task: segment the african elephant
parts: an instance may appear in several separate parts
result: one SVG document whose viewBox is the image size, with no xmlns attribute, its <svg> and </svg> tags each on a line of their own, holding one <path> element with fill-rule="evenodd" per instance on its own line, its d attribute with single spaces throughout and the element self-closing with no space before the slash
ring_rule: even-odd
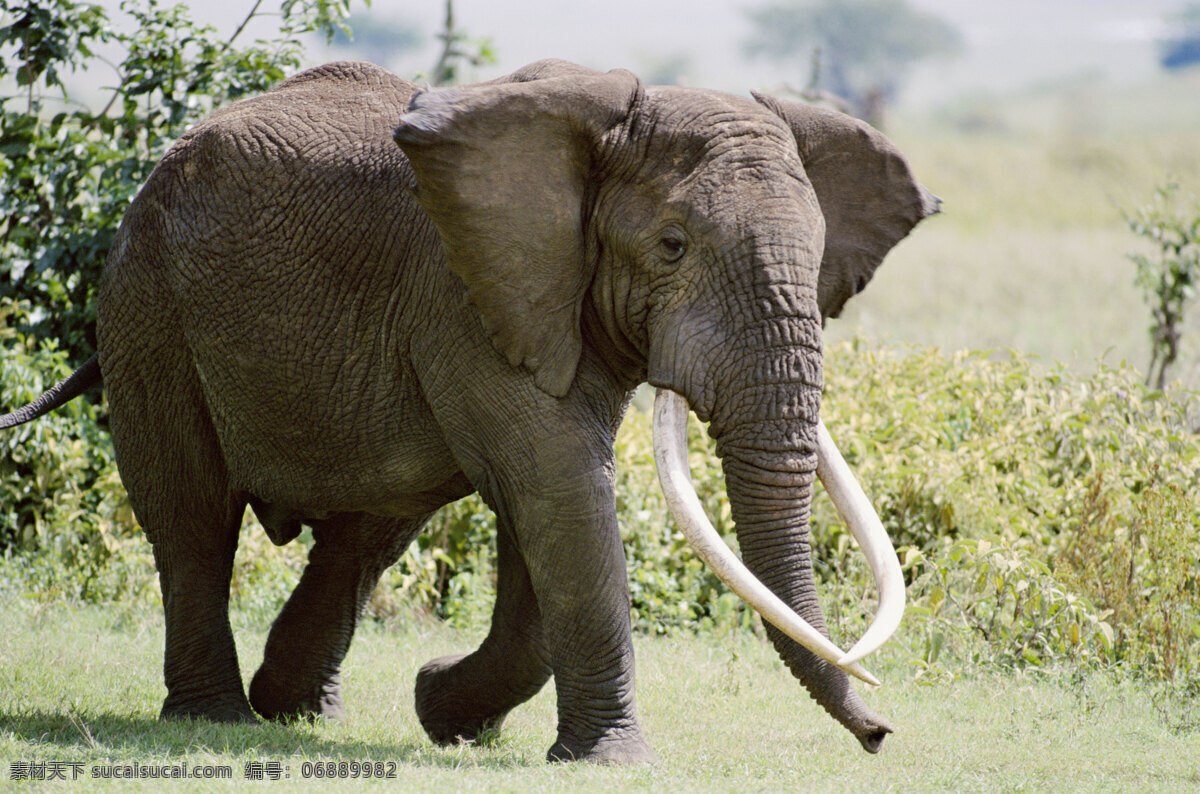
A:
<svg viewBox="0 0 1200 794">
<path fill-rule="evenodd" d="M 800 635 L 766 627 L 783 660 L 816 700 L 874 753 L 890 728 L 851 688 L 846 672 L 870 676 L 828 641 L 813 582 L 807 524 L 818 447 L 822 323 L 864 286 L 887 251 L 939 205 L 884 136 L 847 116 L 775 99 L 643 84 L 625 70 L 605 73 L 547 60 L 490 83 L 426 91 L 369 63 L 334 63 L 298 74 L 267 93 L 222 107 L 180 139 L 159 164 L 122 221 L 99 288 L 96 360 L 0 426 L 38 416 L 102 378 L 108 391 L 111 431 L 122 479 L 155 554 L 166 618 L 163 715 L 233 720 L 341 713 L 339 669 L 368 595 L 437 508 L 477 490 L 498 517 L 498 585 L 491 631 L 473 654 L 431 661 L 417 674 L 416 709 L 426 732 L 439 743 L 474 737 L 555 678 L 559 731 L 548 758 L 638 762 L 653 757 L 636 716 L 628 588 L 613 494 L 613 439 L 636 385 L 646 381 L 659 389 L 663 425 L 676 425 L 691 407 L 716 439 L 749 580 L 786 612 Z M 228 617 L 229 584 L 241 517 L 249 503 L 276 544 L 289 542 L 306 523 L 315 538 L 303 576 L 270 630 L 262 665 L 244 692 Z M 681 453 L 663 441 L 664 462 Z M 670 488 L 688 481 L 676 468 Z"/>
</svg>

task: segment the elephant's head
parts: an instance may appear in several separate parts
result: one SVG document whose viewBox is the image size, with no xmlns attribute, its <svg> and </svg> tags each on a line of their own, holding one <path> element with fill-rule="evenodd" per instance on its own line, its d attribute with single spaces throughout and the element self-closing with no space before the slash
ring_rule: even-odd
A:
<svg viewBox="0 0 1200 794">
<path fill-rule="evenodd" d="M 916 182 L 905 160 L 881 134 L 847 116 L 766 97 L 751 100 L 716 92 L 642 85 L 628 72 L 598 73 L 558 62 L 542 62 L 497 83 L 418 94 L 395 134 L 415 170 L 417 198 L 440 231 L 450 267 L 460 276 L 495 345 L 513 365 L 527 368 L 543 392 L 562 397 L 573 387 L 581 351 L 590 346 L 628 383 L 643 381 L 686 400 L 716 439 L 745 566 L 820 640 L 825 631 L 813 581 L 807 525 L 813 479 L 818 469 L 818 416 L 822 381 L 821 324 L 864 286 L 886 252 L 922 218 L 937 210 L 937 200 Z M 840 651 L 813 651 L 768 624 L 768 630 L 785 663 L 824 707 L 874 752 L 890 728 L 865 706 L 838 665 Z"/>
</svg>

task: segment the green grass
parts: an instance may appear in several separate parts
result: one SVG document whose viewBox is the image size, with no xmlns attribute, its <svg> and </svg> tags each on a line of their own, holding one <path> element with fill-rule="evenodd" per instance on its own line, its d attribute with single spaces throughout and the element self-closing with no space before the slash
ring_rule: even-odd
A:
<svg viewBox="0 0 1200 794">
<path fill-rule="evenodd" d="M 346 721 L 313 725 L 220 726 L 201 722 L 160 722 L 162 621 L 158 614 L 105 606 L 67 607 L 11 598 L 0 618 L 0 632 L 8 639 L 0 655 L 0 768 L 7 781 L 13 761 L 80 761 L 85 775 L 101 763 L 224 764 L 233 767 L 233 781 L 173 781 L 168 790 L 226 790 L 246 785 L 243 768 L 248 761 L 280 762 L 292 774 L 289 782 L 265 783 L 272 790 L 331 787 L 328 781 L 302 780 L 303 762 L 377 760 L 397 764 L 390 788 L 407 791 L 848 791 L 1189 791 L 1200 787 L 1200 704 L 1163 707 L 1161 690 L 1112 677 L 1051 670 L 1043 673 L 982 672 L 917 684 L 901 639 L 871 663 L 886 686 L 865 696 L 897 729 L 879 756 L 871 756 L 803 694 L 762 639 L 748 634 L 637 640 L 640 710 L 660 762 L 646 769 L 544 764 L 543 756 L 555 733 L 551 687 L 509 716 L 503 736 L 491 747 L 436 748 L 423 736 L 412 710 L 411 685 L 418 665 L 437 654 L 470 648 L 479 638 L 431 624 L 403 626 L 370 623 L 360 631 L 345 665 Z M 264 627 L 243 624 L 235 617 L 238 644 L 247 677 L 260 658 Z M 159 790 L 161 781 L 85 782 L 79 786 Z M 375 783 L 346 779 L 331 788 L 355 791 Z"/>
</svg>

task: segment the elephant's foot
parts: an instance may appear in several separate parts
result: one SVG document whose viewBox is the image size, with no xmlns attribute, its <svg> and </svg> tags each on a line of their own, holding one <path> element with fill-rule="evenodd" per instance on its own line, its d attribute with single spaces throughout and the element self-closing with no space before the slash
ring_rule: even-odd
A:
<svg viewBox="0 0 1200 794">
<path fill-rule="evenodd" d="M 558 741 L 551 747 L 547 754 L 547 761 L 582 761 L 601 764 L 647 764 L 656 762 L 656 756 L 638 726 L 632 728 L 602 733 L 597 739 L 579 740 L 565 737 L 560 734 Z"/>
<path fill-rule="evenodd" d="M 475 665 L 473 656 L 457 655 L 439 658 L 426 663 L 418 673 L 415 691 L 415 705 L 420 722 L 432 741 L 440 745 L 478 741 L 483 738 L 497 736 L 506 715 L 514 706 L 527 699 L 545 680 L 545 674 L 532 675 L 525 688 L 514 689 L 511 682 L 500 681 L 486 674 L 482 665 Z M 569 736 L 560 732 L 558 740 L 548 753 L 548 759 L 554 761 L 587 761 L 595 763 L 651 763 L 657 759 L 636 723 L 619 729 L 603 729 L 588 737 Z"/>
<path fill-rule="evenodd" d="M 491 693 L 461 663 L 468 655 L 456 655 L 435 659 L 422 666 L 418 673 L 415 688 L 415 708 L 422 726 L 432 741 L 440 745 L 480 741 L 483 737 L 497 737 L 505 717 L 513 706 L 511 694 L 501 688 Z"/>
<path fill-rule="evenodd" d="M 160 711 L 160 719 L 205 719 L 220 723 L 254 723 L 258 720 L 242 692 L 238 691 L 236 695 L 232 694 L 220 697 L 212 697 L 204 699 L 184 699 L 168 695 Z"/>
<path fill-rule="evenodd" d="M 250 703 L 257 713 L 268 719 L 282 721 L 300 718 L 314 719 L 321 718 L 338 720 L 346 716 L 342 699 L 340 675 L 336 674 L 322 680 L 302 686 L 279 680 L 261 668 L 256 673 L 250 685 Z"/>
</svg>

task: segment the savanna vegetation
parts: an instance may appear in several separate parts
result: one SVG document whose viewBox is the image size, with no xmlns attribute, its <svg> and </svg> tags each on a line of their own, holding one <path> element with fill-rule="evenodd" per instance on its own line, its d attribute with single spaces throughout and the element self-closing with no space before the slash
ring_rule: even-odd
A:
<svg viewBox="0 0 1200 794">
<path fill-rule="evenodd" d="M 432 749 L 420 736 L 407 694 L 415 668 L 429 656 L 473 645 L 487 622 L 493 590 L 493 517 L 474 496 L 443 509 L 373 594 L 369 621 L 347 664 L 349 710 L 363 714 L 345 725 L 238 727 L 158 724 L 162 626 L 154 564 L 121 486 L 107 432 L 103 392 L 0 436 L 0 635 L 0 758 L 166 759 L 234 763 L 237 780 L 247 759 L 390 759 L 425 769 L 410 787 L 560 789 L 564 784 L 652 789 L 683 778 L 695 789 L 799 787 L 845 790 L 846 775 L 907 790 L 1120 789 L 1141 769 L 1146 789 L 1196 786 L 1200 732 L 1200 407 L 1200 319 L 1195 304 L 1196 248 L 1163 243 L 1171 224 L 1197 238 L 1200 157 L 1194 144 L 1196 74 L 1181 73 L 1118 95 L 1086 81 L 1023 95 L 964 100 L 931 117 L 891 119 L 890 133 L 947 207 L 897 250 L 828 334 L 823 415 L 894 539 L 908 582 L 909 610 L 898 636 L 870 665 L 888 684 L 871 701 L 903 727 L 894 754 L 868 760 L 804 701 L 762 640 L 761 627 L 686 548 L 665 510 L 653 469 L 648 416 L 639 397 L 618 437 L 618 503 L 628 562 L 643 709 L 665 766 L 653 771 L 520 771 L 544 751 L 553 708 L 545 695 L 514 715 L 504 739 L 488 751 Z M 27 402 L 90 355 L 95 280 L 121 213 L 169 142 L 210 107 L 260 89 L 300 66 L 303 33 L 333 34 L 349 10 L 343 2 L 285 1 L 278 39 L 250 43 L 190 22 L 185 10 L 129 0 L 123 29 L 95 8 L 62 0 L 7 1 L 0 23 L 0 68 L 5 85 L 0 128 L 0 412 Z M 300 575 L 308 538 L 275 548 L 248 512 L 231 587 L 239 645 L 254 649 Z M 818 492 L 812 517 L 817 571 L 835 640 L 857 638 L 873 610 L 869 573 L 827 499 Z M 691 464 L 697 489 L 717 527 L 733 541 L 720 468 L 702 427 L 693 423 Z M 102 44 L 123 49 L 111 90 L 94 108 L 64 96 L 62 78 L 75 68 L 103 69 L 92 52 Z M 985 760 L 935 767 L 929 758 L 958 745 Z M 761 745 L 766 724 L 787 746 L 781 755 Z M 1036 762 L 1049 741 L 1062 765 Z M 1176 344 L 1169 364 L 1161 330 L 1169 326 Z M 1120 750 L 1133 735 L 1142 751 Z M 748 713 L 756 727 L 737 733 Z M 242 651 L 248 673 L 258 658 Z"/>
</svg>

